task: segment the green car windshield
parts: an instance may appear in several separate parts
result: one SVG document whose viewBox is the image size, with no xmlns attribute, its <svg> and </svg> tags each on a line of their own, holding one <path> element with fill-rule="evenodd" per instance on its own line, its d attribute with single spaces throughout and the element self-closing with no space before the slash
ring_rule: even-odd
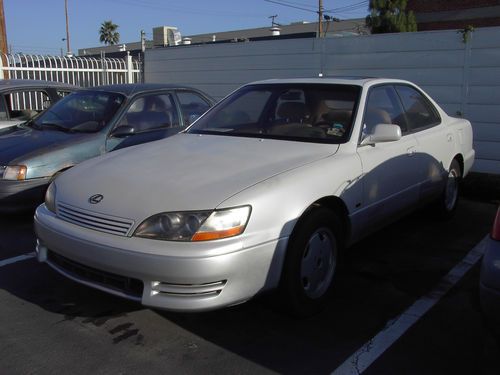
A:
<svg viewBox="0 0 500 375">
<path fill-rule="evenodd" d="M 57 130 L 72 132 L 97 132 L 104 128 L 113 117 L 125 100 L 124 96 L 120 94 L 98 91 L 81 91 L 70 94 L 59 101 L 35 118 L 32 122 L 33 126 L 37 128 L 51 128 Z"/>
<path fill-rule="evenodd" d="M 324 143 L 345 143 L 349 138 L 361 91 L 361 86 L 336 84 L 260 84 L 246 86 L 229 96 L 201 118 L 187 130 L 187 133 L 254 137 Z"/>
</svg>

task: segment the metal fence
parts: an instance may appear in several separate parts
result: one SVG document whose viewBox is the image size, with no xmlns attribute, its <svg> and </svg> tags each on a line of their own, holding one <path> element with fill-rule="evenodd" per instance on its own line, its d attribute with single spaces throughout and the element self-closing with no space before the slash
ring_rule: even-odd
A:
<svg viewBox="0 0 500 375">
<path fill-rule="evenodd" d="M 123 59 L 111 58 L 75 57 L 31 55 L 18 54 L 10 55 L 3 54 L 0 59 L 0 79 L 29 79 L 54 81 L 77 85 L 83 87 L 88 87 L 106 84 L 133 83 L 142 82 L 141 62 L 133 60 L 130 55 Z"/>
</svg>

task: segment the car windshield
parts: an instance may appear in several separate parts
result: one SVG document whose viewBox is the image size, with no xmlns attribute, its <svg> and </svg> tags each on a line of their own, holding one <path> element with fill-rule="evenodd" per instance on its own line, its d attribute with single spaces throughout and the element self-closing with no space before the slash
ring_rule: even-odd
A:
<svg viewBox="0 0 500 375">
<path fill-rule="evenodd" d="M 41 114 L 33 121 L 33 126 L 40 129 L 51 129 L 70 132 L 96 132 L 101 130 L 109 122 L 125 100 L 123 95 L 119 94 L 99 91 L 80 91 L 69 95 L 63 98 Z"/>
<path fill-rule="evenodd" d="M 229 96 L 187 130 L 187 133 L 254 137 L 326 143 L 345 143 L 349 138 L 361 88 L 354 85 L 328 84 L 263 84 L 246 86 Z"/>
</svg>

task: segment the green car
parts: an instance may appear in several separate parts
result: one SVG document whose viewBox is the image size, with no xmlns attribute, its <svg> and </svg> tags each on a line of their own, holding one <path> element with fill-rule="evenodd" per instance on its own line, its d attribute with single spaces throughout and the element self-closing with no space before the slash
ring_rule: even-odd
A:
<svg viewBox="0 0 500 375">
<path fill-rule="evenodd" d="M 78 91 L 68 95 L 40 114 L 27 122 L 0 130 L 0 212 L 10 212 L 32 208 L 43 200 L 44 193 L 49 183 L 60 173 L 87 159 L 98 156 L 117 149 L 165 138 L 179 132 L 189 125 L 215 103 L 213 99 L 196 89 L 181 86 L 161 84 L 125 84 L 104 86 Z"/>
</svg>

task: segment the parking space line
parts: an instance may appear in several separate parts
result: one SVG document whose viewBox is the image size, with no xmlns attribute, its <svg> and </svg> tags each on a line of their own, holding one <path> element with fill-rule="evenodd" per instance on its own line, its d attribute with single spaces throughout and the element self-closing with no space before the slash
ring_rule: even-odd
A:
<svg viewBox="0 0 500 375">
<path fill-rule="evenodd" d="M 366 343 L 337 368 L 332 373 L 332 375 L 360 374 L 364 371 L 402 336 L 440 300 L 483 256 L 488 235 L 487 235 L 442 279 L 432 291 L 418 300 L 404 312 L 396 318 L 388 322 L 382 331 L 381 331 Z"/>
<path fill-rule="evenodd" d="M 32 253 L 29 253 L 14 257 L 3 260 L 0 261 L 0 267 L 1 267 L 15 263 L 29 259 L 30 259 L 36 256 L 35 252 L 30 252 Z"/>
</svg>

